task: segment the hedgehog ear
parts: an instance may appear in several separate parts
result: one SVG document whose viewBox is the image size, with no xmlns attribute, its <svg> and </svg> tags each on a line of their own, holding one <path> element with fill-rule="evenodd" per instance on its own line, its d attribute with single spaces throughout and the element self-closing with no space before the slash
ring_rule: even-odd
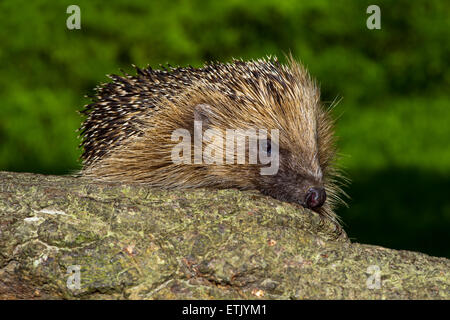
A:
<svg viewBox="0 0 450 320">
<path fill-rule="evenodd" d="M 211 122 L 211 119 L 214 114 L 211 105 L 207 104 L 199 104 L 194 107 L 194 121 L 198 121 L 202 123 L 203 130 L 209 129 L 208 128 Z"/>
</svg>

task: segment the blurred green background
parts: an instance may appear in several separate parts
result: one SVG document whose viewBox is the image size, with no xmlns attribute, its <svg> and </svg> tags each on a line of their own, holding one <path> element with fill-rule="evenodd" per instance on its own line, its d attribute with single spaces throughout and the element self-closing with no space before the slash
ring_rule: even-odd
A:
<svg viewBox="0 0 450 320">
<path fill-rule="evenodd" d="M 411 1 L 376 1 L 381 9 L 381 30 L 366 29 L 367 7 L 374 1 L 281 1 L 174 1 L 8 1 L 2 0 L 0 8 L 0 170 L 63 174 L 69 173 L 79 168 L 78 158 L 80 154 L 76 132 L 81 120 L 77 113 L 88 101 L 85 97 L 98 83 L 107 81 L 105 74 L 118 73 L 120 68 L 132 73 L 131 64 L 156 67 L 161 63 L 199 66 L 206 60 L 228 61 L 233 57 L 256 58 L 270 54 L 277 55 L 283 60 L 283 52 L 290 52 L 305 64 L 321 84 L 323 102 L 342 99 L 334 111 L 339 118 L 337 130 L 343 165 L 353 182 L 346 190 L 351 197 L 348 208 L 338 209 L 349 235 L 356 241 L 395 248 L 420 251 L 433 255 L 450 257 L 450 76 L 449 67 L 450 49 L 449 0 Z M 66 25 L 66 7 L 75 3 L 81 7 L 81 30 L 67 30 Z"/>
</svg>

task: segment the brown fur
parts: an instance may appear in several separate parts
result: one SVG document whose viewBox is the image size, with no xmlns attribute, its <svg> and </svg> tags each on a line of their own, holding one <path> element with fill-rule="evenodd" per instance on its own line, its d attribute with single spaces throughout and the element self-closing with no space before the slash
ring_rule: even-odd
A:
<svg viewBox="0 0 450 320">
<path fill-rule="evenodd" d="M 255 189 L 280 200 L 300 203 L 309 187 L 325 187 L 328 197 L 324 205 L 316 211 L 337 223 L 337 218 L 332 209 L 342 191 L 338 182 L 340 175 L 335 165 L 336 155 L 332 121 L 329 112 L 321 106 L 319 89 L 303 67 L 290 57 L 287 65 L 280 64 L 276 59 L 245 62 L 235 60 L 231 63 L 206 65 L 203 69 L 186 68 L 173 68 L 164 71 L 138 70 L 138 76 L 112 76 L 113 82 L 98 88 L 94 103 L 86 107 L 87 120 L 83 124 L 84 167 L 81 174 L 103 180 L 138 183 L 167 188 L 194 188 L 201 187 Z M 184 128 L 190 131 L 193 138 L 193 122 L 197 106 L 208 105 L 207 126 L 224 132 L 225 128 L 236 129 L 261 128 L 279 130 L 280 166 L 278 173 L 273 176 L 263 176 L 258 173 L 261 165 L 239 164 L 208 165 L 204 164 L 174 164 L 171 159 L 172 148 L 178 143 L 171 140 L 172 133 L 175 129 Z"/>
</svg>

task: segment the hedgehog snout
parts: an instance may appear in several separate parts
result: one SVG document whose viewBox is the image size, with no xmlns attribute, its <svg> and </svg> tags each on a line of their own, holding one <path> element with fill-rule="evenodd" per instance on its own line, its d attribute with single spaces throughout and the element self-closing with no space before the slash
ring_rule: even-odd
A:
<svg viewBox="0 0 450 320">
<path fill-rule="evenodd" d="M 322 187 L 316 188 L 318 187 L 313 187 L 308 190 L 308 191 L 305 197 L 305 199 L 304 203 L 306 208 L 312 209 L 316 209 L 322 206 L 324 203 L 326 199 L 326 193 L 324 188 Z"/>
</svg>

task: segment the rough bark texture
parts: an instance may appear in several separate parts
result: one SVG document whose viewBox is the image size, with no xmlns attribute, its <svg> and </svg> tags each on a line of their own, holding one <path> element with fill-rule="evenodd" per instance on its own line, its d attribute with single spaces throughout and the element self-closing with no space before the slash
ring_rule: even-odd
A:
<svg viewBox="0 0 450 320">
<path fill-rule="evenodd" d="M 450 299 L 450 260 L 407 251 L 400 251 L 350 242 L 346 237 L 338 237 L 333 225 L 321 221 L 315 213 L 250 192 L 241 192 L 234 190 L 160 190 L 137 186 L 93 183 L 79 178 L 0 172 L 0 298 L 8 299 L 269 299 Z M 67 271 L 73 265 L 80 266 L 80 288 L 69 287 L 67 279 L 74 279 Z M 371 272 L 380 269 L 381 281 L 379 288 L 370 289 L 366 283 L 373 284 Z"/>
</svg>

